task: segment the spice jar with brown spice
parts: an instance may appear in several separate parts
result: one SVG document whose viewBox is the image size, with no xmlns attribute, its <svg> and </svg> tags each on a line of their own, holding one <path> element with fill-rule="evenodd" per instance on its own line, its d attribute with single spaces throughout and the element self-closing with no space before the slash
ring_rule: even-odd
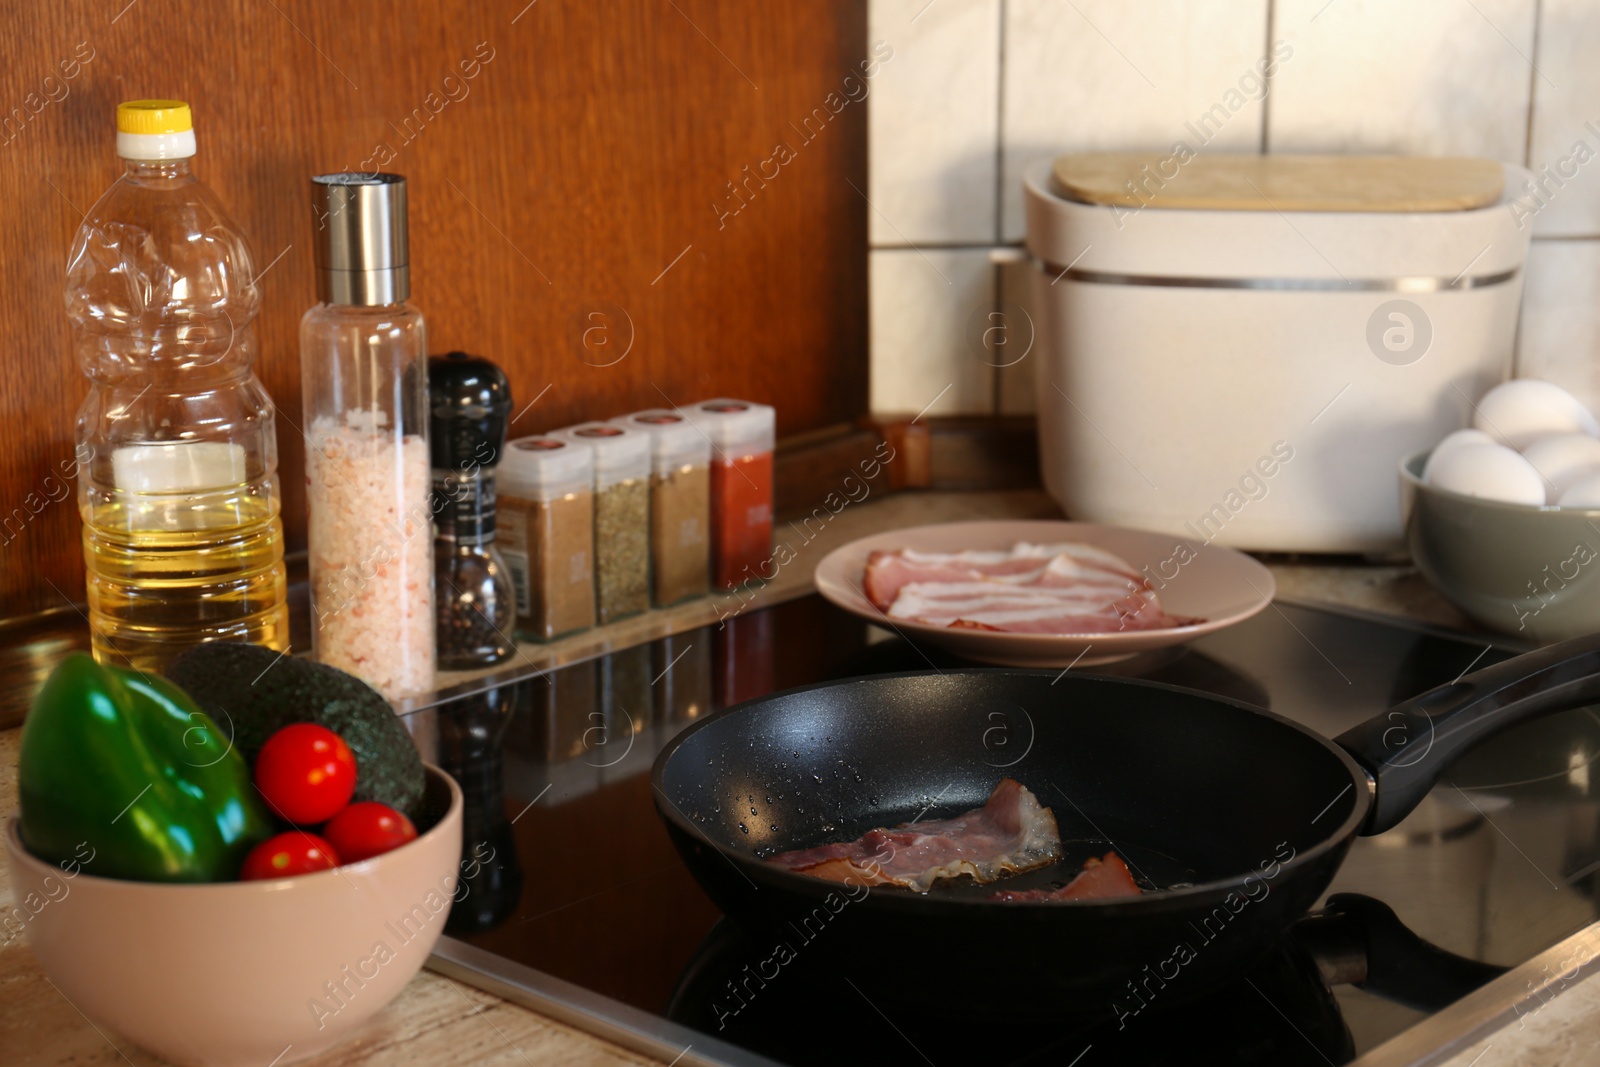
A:
<svg viewBox="0 0 1600 1067">
<path fill-rule="evenodd" d="M 508 443 L 498 471 L 499 492 L 498 509 L 501 549 L 510 572 L 517 605 L 518 631 L 538 640 L 548 640 L 595 625 L 593 553 L 594 536 L 593 453 L 554 436 L 519 438 Z"/>
<path fill-rule="evenodd" d="M 710 442 L 700 429 L 682 415 L 667 409 L 650 409 L 615 420 L 622 425 L 648 431 L 651 440 L 650 538 L 651 542 L 652 599 L 656 607 L 665 607 L 687 599 L 707 595 L 710 587 Z"/>
<path fill-rule="evenodd" d="M 649 609 L 649 507 L 650 437 L 646 432 L 611 423 L 590 421 L 551 435 L 592 450 L 594 459 L 595 544 L 593 549 L 597 621 L 603 624 Z"/>
</svg>

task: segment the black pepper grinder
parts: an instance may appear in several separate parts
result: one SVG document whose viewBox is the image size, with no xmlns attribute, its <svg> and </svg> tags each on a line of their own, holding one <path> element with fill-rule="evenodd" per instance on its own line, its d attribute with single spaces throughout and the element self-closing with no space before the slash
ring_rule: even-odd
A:
<svg viewBox="0 0 1600 1067">
<path fill-rule="evenodd" d="M 506 565 L 495 547 L 495 469 L 504 446 L 512 401 L 508 379 L 493 362 L 458 351 L 429 359 L 430 435 L 434 511 L 437 534 L 435 549 L 435 599 L 437 607 L 437 662 L 442 669 L 465 669 L 500 663 L 514 653 L 515 597 Z"/>
</svg>

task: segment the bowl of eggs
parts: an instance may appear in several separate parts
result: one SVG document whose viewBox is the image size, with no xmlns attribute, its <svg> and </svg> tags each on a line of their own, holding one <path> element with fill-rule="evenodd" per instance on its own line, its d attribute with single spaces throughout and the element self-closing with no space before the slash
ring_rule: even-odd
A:
<svg viewBox="0 0 1600 1067">
<path fill-rule="evenodd" d="M 1474 405 L 1473 427 L 1451 433 L 1434 448 L 1403 460 L 1400 469 L 1402 517 L 1410 555 L 1423 575 L 1446 599 L 1483 626 L 1542 644 L 1600 630 L 1600 422 L 1579 400 L 1552 382 L 1516 378 L 1492 389 Z"/>
</svg>

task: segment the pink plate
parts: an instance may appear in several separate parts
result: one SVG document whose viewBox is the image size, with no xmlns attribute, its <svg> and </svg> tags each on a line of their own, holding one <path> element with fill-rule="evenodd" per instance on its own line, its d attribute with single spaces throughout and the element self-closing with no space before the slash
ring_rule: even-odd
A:
<svg viewBox="0 0 1600 1067">
<path fill-rule="evenodd" d="M 1246 554 L 1220 545 L 1200 543 L 1173 535 L 1098 524 L 1063 521 L 982 521 L 933 525 L 890 531 L 854 541 L 828 554 L 815 569 L 817 591 L 834 604 L 865 619 L 897 631 L 913 644 L 925 642 L 974 661 L 1017 667 L 1054 668 L 1112 662 L 1141 652 L 1178 644 L 1241 622 L 1266 608 L 1275 593 L 1275 581 L 1267 568 Z M 909 548 L 920 551 L 1007 550 L 1020 541 L 1041 544 L 1081 542 L 1113 552 L 1149 578 L 1168 614 L 1204 620 L 1191 625 L 1153 630 L 1076 634 L 1022 634 L 944 627 L 887 617 L 866 598 L 861 586 L 869 553 Z"/>
</svg>

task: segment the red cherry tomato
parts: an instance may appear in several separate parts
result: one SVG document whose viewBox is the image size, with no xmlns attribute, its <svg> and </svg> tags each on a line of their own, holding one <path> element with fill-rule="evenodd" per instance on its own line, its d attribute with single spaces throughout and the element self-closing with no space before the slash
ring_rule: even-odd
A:
<svg viewBox="0 0 1600 1067">
<path fill-rule="evenodd" d="M 279 834 L 259 844 L 246 856 L 240 872 L 240 880 L 268 879 L 312 873 L 340 866 L 338 854 L 328 841 L 314 834 L 297 830 Z"/>
<path fill-rule="evenodd" d="M 349 805 L 336 815 L 324 828 L 323 833 L 345 863 L 354 863 L 391 850 L 418 837 L 413 824 L 405 815 L 382 803 L 369 801 Z"/>
<path fill-rule="evenodd" d="M 347 744 L 333 731 L 314 723 L 297 723 L 282 728 L 269 738 L 258 755 L 254 771 L 254 782 L 272 811 L 288 822 L 303 825 L 320 823 L 330 818 L 347 805 L 355 789 L 357 774 L 356 761 Z"/>
</svg>

